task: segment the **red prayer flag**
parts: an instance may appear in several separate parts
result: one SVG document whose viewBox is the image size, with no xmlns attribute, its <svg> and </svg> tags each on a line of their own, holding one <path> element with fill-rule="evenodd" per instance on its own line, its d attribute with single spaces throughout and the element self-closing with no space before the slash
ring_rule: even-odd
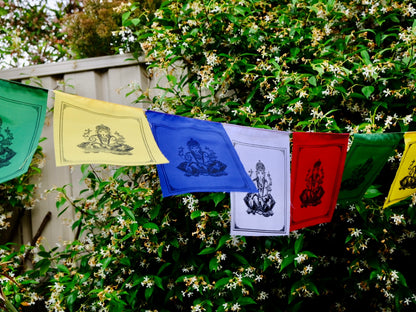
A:
<svg viewBox="0 0 416 312">
<path fill-rule="evenodd" d="M 294 132 L 293 137 L 292 162 L 291 175 L 291 221 L 290 230 L 292 231 L 322 223 L 330 222 L 335 208 L 342 178 L 348 143 L 349 134 L 317 133 L 306 133 Z"/>
</svg>

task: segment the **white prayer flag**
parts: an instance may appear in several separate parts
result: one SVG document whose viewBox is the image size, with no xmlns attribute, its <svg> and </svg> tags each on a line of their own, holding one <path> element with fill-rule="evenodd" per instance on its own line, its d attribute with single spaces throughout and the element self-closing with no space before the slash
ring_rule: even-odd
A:
<svg viewBox="0 0 416 312">
<path fill-rule="evenodd" d="M 231 235 L 258 236 L 280 236 L 289 234 L 290 226 L 290 140 L 288 132 L 246 127 L 227 124 L 223 124 L 224 128 L 229 136 L 242 163 L 258 189 L 258 193 L 231 192 Z"/>
</svg>

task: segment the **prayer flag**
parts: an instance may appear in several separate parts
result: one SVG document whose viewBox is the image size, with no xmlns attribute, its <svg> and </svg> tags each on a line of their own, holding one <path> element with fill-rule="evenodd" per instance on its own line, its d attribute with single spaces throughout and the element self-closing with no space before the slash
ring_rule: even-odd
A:
<svg viewBox="0 0 416 312">
<path fill-rule="evenodd" d="M 9 81 L 0 80 L 0 183 L 10 180 L 23 174 L 27 171 L 37 147 L 44 123 L 46 111 L 48 94 L 47 90 Z"/>
<path fill-rule="evenodd" d="M 408 132 L 404 134 L 405 149 L 403 155 L 401 159 L 400 164 L 392 184 L 390 188 L 388 196 L 384 204 L 384 208 L 399 202 L 405 199 L 411 195 L 416 192 L 416 132 Z"/>
<path fill-rule="evenodd" d="M 382 169 L 389 157 L 393 153 L 395 148 L 404 135 L 397 133 L 379 133 L 375 134 L 353 134 L 353 142 L 350 149 L 347 154 L 345 166 L 338 200 L 353 201 L 360 200 L 368 188 Z"/>
<path fill-rule="evenodd" d="M 233 191 L 250 192 L 257 192 L 256 187 L 246 172 L 230 140 L 221 124 L 213 122 L 160 113 L 147 110 L 146 114 L 152 129 L 155 139 L 162 151 L 171 163 L 157 166 L 163 197 L 194 192 L 229 192 Z"/>
<path fill-rule="evenodd" d="M 291 231 L 310 226 L 331 221 L 336 204 L 342 177 L 345 161 L 348 143 L 348 134 L 318 133 L 302 133 L 294 132 L 293 137 L 292 164 L 291 177 Z"/>
<path fill-rule="evenodd" d="M 290 138 L 288 132 L 246 127 L 227 124 L 223 124 L 224 128 L 229 136 L 240 159 L 259 192 L 243 193 L 231 192 L 231 235 L 260 236 L 276 236 L 289 234 L 290 214 Z"/>
<path fill-rule="evenodd" d="M 155 164 L 168 162 L 157 146 L 150 129 L 148 122 L 142 109 L 73 95 L 57 91 L 55 95 L 54 120 L 54 133 L 56 165 L 60 166 L 82 164 L 105 164 L 130 166 Z"/>
</svg>

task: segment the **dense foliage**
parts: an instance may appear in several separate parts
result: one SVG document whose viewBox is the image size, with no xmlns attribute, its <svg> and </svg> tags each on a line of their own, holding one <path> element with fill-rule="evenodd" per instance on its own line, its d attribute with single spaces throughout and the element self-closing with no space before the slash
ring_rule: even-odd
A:
<svg viewBox="0 0 416 312">
<path fill-rule="evenodd" d="M 121 13 L 124 7 L 129 5 L 122 0 L 110 1 L 84 0 L 78 10 L 72 14 L 67 15 L 64 19 L 65 29 L 67 33 L 67 43 L 70 47 L 71 51 L 75 58 L 80 58 L 100 56 L 118 53 L 122 41 L 127 43 L 131 41 L 128 34 L 118 31 L 121 25 Z"/>
<path fill-rule="evenodd" d="M 233 237 L 229 235 L 230 211 L 228 193 L 202 193 L 162 198 L 155 167 L 131 167 L 113 168 L 109 176 L 107 167 L 83 167 L 86 189 L 77 200 L 67 197 L 65 187 L 59 188 L 58 209 L 75 209 L 79 217 L 72 226 L 78 238 L 60 249 L 46 250 L 40 240 L 35 247 L 23 246 L 19 252 L 4 246 L 0 256 L 4 276 L 15 276 L 16 284 L 6 277 L 0 280 L 4 295 L 17 306 L 40 309 L 43 303 L 48 311 L 293 311 L 316 308 L 325 311 L 346 311 L 368 309 L 374 311 L 414 311 L 416 300 L 416 277 L 412 264 L 416 231 L 416 196 L 384 210 L 382 206 L 401 156 L 402 145 L 361 201 L 337 206 L 332 222 L 292 232 L 289 237 Z M 374 0 L 330 1 L 201 0 L 185 1 L 170 0 L 163 3 L 154 15 L 144 15 L 138 5 L 125 6 L 122 16 L 123 30 L 137 37 L 148 60 L 148 70 L 156 79 L 166 74 L 167 80 L 159 88 L 159 95 L 148 99 L 152 109 L 192 117 L 249 126 L 298 131 L 366 133 L 414 130 L 416 9 L 411 1 Z M 24 270 L 24 254 L 33 254 L 34 269 Z M 141 90 L 143 94 L 138 100 L 147 99 L 150 90 Z"/>
<path fill-rule="evenodd" d="M 132 5 L 132 1 L 68 0 L 55 1 L 39 0 L 34 1 L 12 0 L 0 1 L 0 68 L 18 67 L 48 63 L 77 58 L 91 57 L 137 51 L 141 51 L 134 37 L 129 30 L 122 27 L 122 14 Z M 143 0 L 136 3 L 134 7 L 153 12 L 160 4 L 161 0 Z M 135 22 L 136 27 L 141 26 Z"/>
<path fill-rule="evenodd" d="M 65 34 L 62 30 L 62 18 L 65 13 L 62 2 L 57 8 L 49 8 L 47 0 L 40 0 L 36 3 L 20 0 L 7 0 L 5 1 L 0 1 L 0 58 L 1 68 L 8 67 L 14 67 L 52 62 L 61 60 L 65 58 L 68 52 L 68 48 L 65 40 Z"/>
<path fill-rule="evenodd" d="M 19 177 L 7 182 L 0 184 L 0 198 L 2 199 L 0 202 L 0 244 L 6 243 L 11 237 L 12 232 L 11 229 L 14 229 L 16 224 L 23 215 L 25 211 L 33 208 L 37 199 L 35 195 L 36 185 L 33 179 L 34 177 L 39 175 L 44 164 L 45 159 L 44 158 L 41 147 L 38 147 L 35 153 L 29 168 L 27 172 Z M 13 214 L 15 218 L 11 218 Z"/>
</svg>

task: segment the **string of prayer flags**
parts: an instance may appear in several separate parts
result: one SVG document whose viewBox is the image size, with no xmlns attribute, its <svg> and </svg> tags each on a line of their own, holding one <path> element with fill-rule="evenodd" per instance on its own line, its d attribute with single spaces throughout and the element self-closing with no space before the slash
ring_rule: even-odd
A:
<svg viewBox="0 0 416 312">
<path fill-rule="evenodd" d="M 241 161 L 257 188 L 258 192 L 230 192 L 231 206 L 231 235 L 260 236 L 276 236 L 289 234 L 290 212 L 290 138 L 288 132 L 270 130 L 223 124 L 225 130 L 230 138 Z"/>
<path fill-rule="evenodd" d="M 361 199 L 368 188 L 372 183 L 380 172 L 403 136 L 401 133 L 376 133 L 374 134 L 354 134 L 353 138 L 353 142 L 347 154 L 345 166 L 338 200 L 343 200 L 353 202 Z"/>
<path fill-rule="evenodd" d="M 37 147 L 44 123 L 47 105 L 48 91 L 44 89 L 9 81 L 0 80 L 0 183 L 10 180 L 23 174 L 27 171 Z"/>
<path fill-rule="evenodd" d="M 294 132 L 293 137 L 292 162 L 291 173 L 291 218 L 290 231 L 291 231 L 331 221 L 336 204 L 342 178 L 348 143 L 349 134 L 317 133 L 306 133 Z"/>
<path fill-rule="evenodd" d="M 194 192 L 257 192 L 256 187 L 246 172 L 230 140 L 221 124 L 217 123 L 150 111 L 145 111 L 157 144 L 169 160 L 169 164 L 162 164 L 157 166 L 163 197 Z"/>
<path fill-rule="evenodd" d="M 401 159 L 400 164 L 384 204 L 384 208 L 394 204 L 403 200 L 410 196 L 416 192 L 416 132 L 406 132 L 404 135 L 405 149 L 403 155 Z"/>
<path fill-rule="evenodd" d="M 160 151 L 154 139 L 147 120 L 142 109 L 88 98 L 57 91 L 55 93 L 54 126 L 56 166 L 84 164 L 99 164 L 124 165 L 129 166 L 167 163 L 168 161 Z"/>
</svg>

